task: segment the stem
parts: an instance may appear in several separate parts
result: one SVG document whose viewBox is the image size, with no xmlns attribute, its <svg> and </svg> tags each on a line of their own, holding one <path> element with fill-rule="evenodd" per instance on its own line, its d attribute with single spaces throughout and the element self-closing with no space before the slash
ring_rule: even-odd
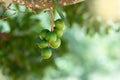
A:
<svg viewBox="0 0 120 80">
<path fill-rule="evenodd" d="M 51 31 L 54 31 L 54 16 L 53 11 L 53 7 L 50 7 L 49 9 L 51 17 Z"/>
</svg>

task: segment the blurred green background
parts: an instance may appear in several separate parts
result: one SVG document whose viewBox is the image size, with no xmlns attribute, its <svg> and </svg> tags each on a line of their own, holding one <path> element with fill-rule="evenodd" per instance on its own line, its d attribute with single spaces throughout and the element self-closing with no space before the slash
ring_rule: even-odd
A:
<svg viewBox="0 0 120 80">
<path fill-rule="evenodd" d="M 64 7 L 63 6 L 63 11 L 62 11 L 70 26 L 66 26 L 63 37 L 62 38 L 62 43 L 60 48 L 56 49 L 53 50 L 53 54 L 51 58 L 46 60 L 41 60 L 40 51 L 40 50 L 36 45 L 36 44 L 39 40 L 38 36 L 39 36 L 40 31 L 43 29 L 50 29 L 50 16 L 49 11 L 45 10 L 36 10 L 36 14 L 22 6 L 18 5 L 12 5 L 11 8 L 25 12 L 25 13 L 20 12 L 18 11 L 15 15 L 11 15 L 16 11 L 8 10 L 4 16 L 4 17 L 8 17 L 8 18 L 4 20 L 0 20 L 0 80 L 120 80 L 120 75 L 119 77 L 120 71 L 120 34 L 119 29 L 120 31 L 120 27 L 119 16 L 120 18 L 119 8 L 120 8 L 118 0 L 112 1 L 114 0 L 106 0 L 104 3 L 104 0 L 98 0 L 98 4 L 95 0 L 88 0 L 77 4 Z M 54 13 L 55 17 L 55 20 L 61 18 L 55 9 Z M 1 16 L 3 12 L 3 8 L 0 8 L 0 16 Z M 109 1 L 109 5 L 106 6 L 108 7 L 102 6 L 108 4 Z M 9 4 L 5 4 L 6 6 Z M 108 6 L 112 6 L 112 8 L 110 7 Z"/>
</svg>

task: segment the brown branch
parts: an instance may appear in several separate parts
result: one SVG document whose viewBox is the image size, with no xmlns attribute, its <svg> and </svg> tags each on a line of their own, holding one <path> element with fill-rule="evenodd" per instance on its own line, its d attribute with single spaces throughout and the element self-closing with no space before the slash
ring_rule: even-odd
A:
<svg viewBox="0 0 120 80">
<path fill-rule="evenodd" d="M 33 0 L 0 0 L 0 2 L 9 3 L 17 4 L 25 6 L 29 8 L 36 9 L 36 8 L 41 9 L 47 9 L 51 7 L 55 7 L 55 5 L 53 1 L 51 0 L 34 0 L 34 3 Z M 58 0 L 60 5 L 63 6 L 65 6 L 77 3 L 84 1 L 85 0 Z"/>
</svg>

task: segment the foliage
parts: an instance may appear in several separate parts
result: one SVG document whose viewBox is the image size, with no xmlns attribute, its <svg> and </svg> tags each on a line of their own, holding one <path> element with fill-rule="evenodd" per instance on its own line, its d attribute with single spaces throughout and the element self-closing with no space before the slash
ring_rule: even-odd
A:
<svg viewBox="0 0 120 80">
<path fill-rule="evenodd" d="M 89 10 L 87 1 L 85 2 L 80 3 L 73 5 L 63 7 L 63 12 L 70 25 L 71 26 L 67 26 L 62 38 L 61 45 L 62 46 L 57 49 L 53 49 L 53 54 L 51 58 L 46 60 L 42 60 L 41 57 L 41 53 L 40 55 L 41 50 L 37 45 L 36 43 L 39 42 L 39 37 L 38 39 L 40 32 L 44 29 L 49 29 L 50 31 L 50 15 L 48 11 L 46 10 L 36 10 L 36 14 L 21 6 L 17 5 L 13 5 L 13 9 L 14 8 L 18 10 L 24 10 L 25 12 L 26 13 L 22 13 L 18 11 L 16 15 L 8 16 L 13 13 L 15 12 L 10 10 L 5 15 L 4 17 L 10 16 L 6 19 L 0 21 L 0 63 L 2 71 L 2 72 L 5 76 L 9 76 L 12 80 L 34 80 L 38 78 L 38 80 L 67 80 L 72 79 L 79 80 L 92 80 L 92 78 L 90 79 L 90 76 L 95 75 L 93 74 L 98 73 L 97 77 L 100 74 L 106 74 L 110 72 L 111 73 L 109 69 L 110 63 L 113 70 L 118 68 L 118 65 L 114 66 L 113 67 L 114 62 L 118 63 L 120 50 L 119 51 L 120 46 L 119 41 L 119 26 L 115 29 L 113 29 L 113 24 L 112 26 L 108 24 L 102 24 L 102 21 L 97 20 L 96 16 L 92 15 L 92 14 Z M 56 20 L 60 18 L 60 17 L 56 10 L 54 11 L 55 19 Z M 0 14 L 2 14 L 2 10 L 0 10 Z M 117 24 L 119 25 L 119 22 L 114 25 L 116 26 Z"/>
</svg>

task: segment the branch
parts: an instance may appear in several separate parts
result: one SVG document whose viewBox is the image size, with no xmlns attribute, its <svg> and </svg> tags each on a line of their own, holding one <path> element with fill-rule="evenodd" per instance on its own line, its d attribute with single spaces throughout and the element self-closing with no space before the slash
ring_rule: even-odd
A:
<svg viewBox="0 0 120 80">
<path fill-rule="evenodd" d="M 0 2 L 9 3 L 17 4 L 25 6 L 32 9 L 37 9 L 35 8 L 40 9 L 47 9 L 51 7 L 55 7 L 55 5 L 53 1 L 51 0 L 0 0 Z M 58 1 L 60 5 L 61 6 L 65 6 L 75 4 L 83 1 L 85 0 L 58 0 Z"/>
</svg>

